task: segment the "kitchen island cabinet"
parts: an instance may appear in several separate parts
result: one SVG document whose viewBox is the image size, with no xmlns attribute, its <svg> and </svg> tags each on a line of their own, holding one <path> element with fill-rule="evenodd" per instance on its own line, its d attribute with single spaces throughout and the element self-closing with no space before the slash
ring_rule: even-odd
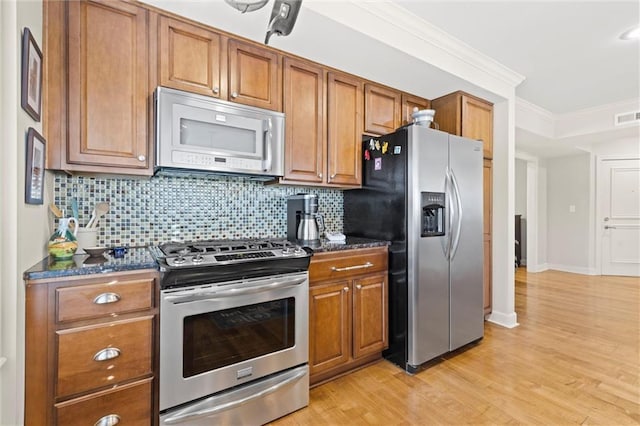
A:
<svg viewBox="0 0 640 426">
<path fill-rule="evenodd" d="M 388 262 L 387 246 L 371 248 L 322 252 L 314 255 L 309 268 L 310 285 L 310 299 L 309 334 L 310 348 L 309 358 L 311 386 L 315 385 L 380 359 L 382 351 L 388 346 L 388 328 L 387 306 L 388 284 L 387 272 Z"/>
<path fill-rule="evenodd" d="M 157 423 L 157 383 L 158 277 L 155 268 L 93 275 L 62 276 L 57 278 L 26 279 L 25 392 L 25 425 L 117 424 L 148 425 Z"/>
</svg>

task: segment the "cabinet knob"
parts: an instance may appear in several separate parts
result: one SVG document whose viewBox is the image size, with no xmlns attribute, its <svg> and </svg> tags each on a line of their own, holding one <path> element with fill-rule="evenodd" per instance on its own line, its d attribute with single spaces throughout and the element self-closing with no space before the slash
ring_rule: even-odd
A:
<svg viewBox="0 0 640 426">
<path fill-rule="evenodd" d="M 318 177 L 321 178 L 323 177 L 323 174 L 322 173 L 318 173 Z"/>
<path fill-rule="evenodd" d="M 120 421 L 120 417 L 116 414 L 111 414 L 104 416 L 101 418 L 96 422 L 95 422 L 94 426 L 112 426 L 116 425 L 121 422 Z"/>
<path fill-rule="evenodd" d="M 213 89 L 213 93 L 216 94 L 220 93 L 219 92 L 219 88 L 218 87 L 214 87 Z"/>
<path fill-rule="evenodd" d="M 359 283 L 357 286 L 356 284 L 356 289 L 360 290 L 361 288 L 362 290 L 362 287 Z"/>
<path fill-rule="evenodd" d="M 333 173 L 330 177 L 330 179 L 334 179 L 336 176 L 335 172 L 334 175 Z"/>
<path fill-rule="evenodd" d="M 349 291 L 349 287 L 346 287 L 346 285 L 343 289 L 344 292 L 348 292 Z"/>
<path fill-rule="evenodd" d="M 146 159 L 147 158 L 143 155 L 140 155 L 139 154 L 138 159 L 140 162 L 144 162 Z"/>
<path fill-rule="evenodd" d="M 119 294 L 110 292 L 111 293 L 103 293 L 95 297 L 93 301 L 94 304 L 100 304 L 98 305 L 107 304 L 118 302 L 120 298 Z"/>
<path fill-rule="evenodd" d="M 236 98 L 238 97 L 238 93 L 236 92 L 232 92 L 231 97 L 235 99 Z"/>
<path fill-rule="evenodd" d="M 117 348 L 104 348 L 96 353 L 93 358 L 95 362 L 96 361 L 101 362 L 99 361 L 104 361 L 116 358 L 120 355 L 121 351 Z"/>
</svg>

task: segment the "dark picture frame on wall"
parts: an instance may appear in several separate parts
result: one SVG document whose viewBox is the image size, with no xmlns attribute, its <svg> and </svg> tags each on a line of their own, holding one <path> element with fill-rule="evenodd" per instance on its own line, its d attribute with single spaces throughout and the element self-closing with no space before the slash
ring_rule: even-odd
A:
<svg viewBox="0 0 640 426">
<path fill-rule="evenodd" d="M 25 26 L 22 39 L 22 66 L 21 89 L 21 106 L 36 122 L 40 122 L 42 99 L 42 79 L 43 67 L 42 65 L 43 57 L 42 53 L 29 29 Z"/>
<path fill-rule="evenodd" d="M 29 128 L 27 133 L 26 156 L 25 194 L 25 202 L 28 204 L 43 204 L 46 145 L 44 137 L 37 132 L 34 128 Z"/>
</svg>

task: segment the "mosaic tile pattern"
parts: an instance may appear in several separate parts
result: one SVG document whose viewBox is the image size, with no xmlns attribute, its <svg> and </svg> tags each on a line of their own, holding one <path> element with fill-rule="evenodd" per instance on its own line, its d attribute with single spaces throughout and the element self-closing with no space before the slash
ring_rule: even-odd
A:
<svg viewBox="0 0 640 426">
<path fill-rule="evenodd" d="M 343 193 L 338 190 L 267 185 L 244 177 L 191 177 L 155 176 L 150 179 L 71 176 L 56 173 L 54 181 L 54 203 L 71 216 L 71 199 L 77 198 L 79 206 L 79 223 L 86 226 L 96 202 L 108 202 L 111 208 L 99 223 L 98 245 L 105 246 L 125 245 L 132 246 L 155 244 L 175 238 L 183 240 L 242 238 L 281 238 L 286 236 L 286 197 L 300 192 L 318 194 L 320 211 L 324 215 L 327 228 L 336 231 L 343 231 Z"/>
</svg>

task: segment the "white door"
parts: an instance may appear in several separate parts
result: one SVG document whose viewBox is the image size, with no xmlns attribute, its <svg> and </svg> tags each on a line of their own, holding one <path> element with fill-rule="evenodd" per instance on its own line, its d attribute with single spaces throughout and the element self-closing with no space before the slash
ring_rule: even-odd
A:
<svg viewBox="0 0 640 426">
<path fill-rule="evenodd" d="M 597 169 L 597 201 L 598 205 L 597 224 L 597 231 L 600 242 L 601 274 L 606 275 L 617 275 L 640 276 L 640 159 L 599 159 Z"/>
</svg>

